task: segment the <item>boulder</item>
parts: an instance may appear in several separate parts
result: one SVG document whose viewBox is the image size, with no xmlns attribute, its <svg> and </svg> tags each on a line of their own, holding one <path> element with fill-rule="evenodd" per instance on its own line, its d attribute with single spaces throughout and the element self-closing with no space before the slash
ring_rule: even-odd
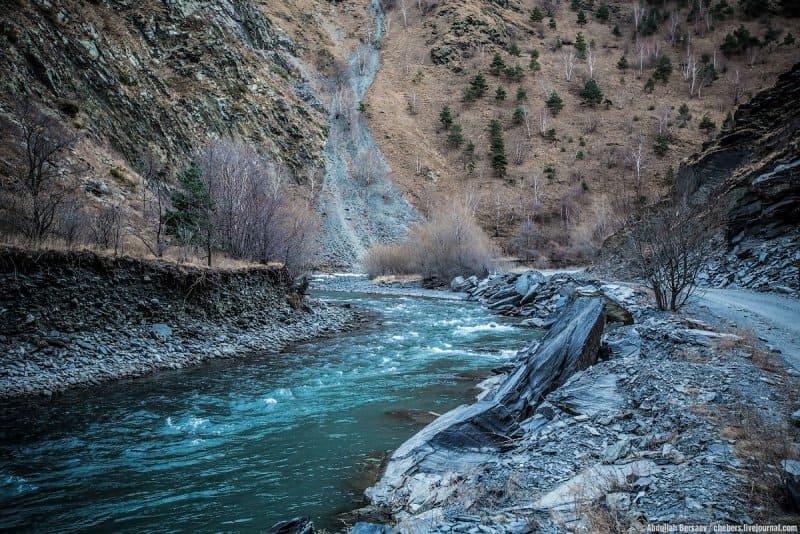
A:
<svg viewBox="0 0 800 534">
<path fill-rule="evenodd" d="M 311 519 L 307 517 L 299 517 L 292 519 L 279 522 L 275 524 L 266 531 L 266 534 L 314 534 L 315 531 Z"/>
<path fill-rule="evenodd" d="M 350 531 L 350 534 L 390 534 L 390 528 L 384 525 L 377 524 L 373 523 L 359 522 L 354 525 Z"/>
<path fill-rule="evenodd" d="M 630 452 L 631 446 L 630 440 L 622 439 L 613 444 L 605 449 L 602 454 L 602 459 L 604 463 L 611 464 L 624 457 Z"/>
<path fill-rule="evenodd" d="M 800 461 L 794 460 L 785 460 L 782 462 L 783 472 L 783 477 L 791 500 L 795 507 L 800 511 Z"/>
<path fill-rule="evenodd" d="M 465 286 L 465 280 L 462 276 L 458 276 L 453 278 L 450 284 L 451 290 L 457 292 L 463 290 Z"/>
<path fill-rule="evenodd" d="M 532 286 L 536 285 L 544 280 L 544 276 L 540 273 L 536 271 L 529 271 L 520 275 L 515 282 L 514 289 L 517 294 L 522 297 L 528 295 L 529 291 Z"/>
<path fill-rule="evenodd" d="M 800 425 L 800 410 L 797 410 L 791 415 L 791 419 L 796 425 Z"/>
<path fill-rule="evenodd" d="M 593 364 L 597 358 L 605 318 L 602 299 L 578 298 L 565 309 L 546 336 L 521 353 L 517 368 L 494 391 L 472 405 L 463 405 L 444 414 L 399 447 L 391 457 L 381 480 L 365 492 L 374 505 L 402 503 L 415 513 L 432 508 L 445 501 L 452 487 L 442 485 L 448 474 L 469 472 L 474 466 L 483 464 L 497 452 L 514 446 L 514 440 L 522 433 L 519 423 L 529 417 L 547 394 L 566 382 L 572 374 Z M 427 495 L 424 501 L 411 497 Z"/>
</svg>

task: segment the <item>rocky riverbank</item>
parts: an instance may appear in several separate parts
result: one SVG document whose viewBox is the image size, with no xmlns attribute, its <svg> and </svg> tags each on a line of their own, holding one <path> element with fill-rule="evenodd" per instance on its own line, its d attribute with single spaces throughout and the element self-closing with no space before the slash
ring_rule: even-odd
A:
<svg viewBox="0 0 800 534">
<path fill-rule="evenodd" d="M 361 320 L 355 311 L 307 299 L 282 267 L 261 267 L 238 271 L 214 271 L 125 258 L 107 258 L 88 253 L 33 253 L 7 248 L 0 251 L 0 398 L 31 394 L 49 394 L 77 386 L 88 386 L 110 380 L 138 377 L 162 369 L 179 369 L 214 358 L 229 358 L 251 353 L 277 352 L 292 343 L 345 330 Z"/>
<path fill-rule="evenodd" d="M 543 277 L 536 272 L 482 280 L 456 280 L 453 287 L 481 299 L 500 313 L 526 315 L 551 327 L 548 336 L 519 353 L 515 365 L 484 383 L 485 390 L 475 404 L 454 409 L 414 436 L 393 454 L 383 478 L 367 492 L 373 504 L 349 519 L 363 522 L 352 532 L 642 532 L 654 524 L 740 525 L 775 523 L 797 524 L 791 508 L 791 459 L 800 458 L 800 433 L 790 414 L 797 409 L 798 378 L 755 338 L 734 330 L 735 324 L 709 321 L 699 307 L 677 314 L 655 312 L 639 290 L 571 275 Z M 599 321 L 593 310 L 601 303 L 603 308 L 618 306 L 628 315 L 605 315 L 610 320 L 596 344 L 592 334 Z M 391 523 L 392 527 L 368 527 L 367 522 Z"/>
</svg>

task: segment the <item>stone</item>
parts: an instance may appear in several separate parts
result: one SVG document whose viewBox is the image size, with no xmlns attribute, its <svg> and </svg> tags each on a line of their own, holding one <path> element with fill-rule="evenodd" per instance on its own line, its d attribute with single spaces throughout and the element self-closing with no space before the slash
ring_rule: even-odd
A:
<svg viewBox="0 0 800 534">
<path fill-rule="evenodd" d="M 172 329 L 167 325 L 163 323 L 156 323 L 150 326 L 149 332 L 150 336 L 158 340 L 164 341 L 168 339 L 172 336 Z"/>
<path fill-rule="evenodd" d="M 352 528 L 349 532 L 349 534 L 389 534 L 391 530 L 388 526 L 372 523 L 363 522 L 359 522 L 354 524 Z"/>
<path fill-rule="evenodd" d="M 266 534 L 314 534 L 313 522 L 307 517 L 299 517 L 293 519 L 279 522 L 267 529 Z"/>
<path fill-rule="evenodd" d="M 453 278 L 450 284 L 452 290 L 457 292 L 462 291 L 465 286 L 465 280 L 462 276 L 458 276 Z"/>
<path fill-rule="evenodd" d="M 791 419 L 796 425 L 800 425 L 800 409 L 796 411 L 791 415 Z"/>
<path fill-rule="evenodd" d="M 97 179 L 89 179 L 86 183 L 85 188 L 86 192 L 99 196 L 103 196 L 109 194 L 110 190 L 108 186 L 104 181 Z"/>
<path fill-rule="evenodd" d="M 609 464 L 613 463 L 618 460 L 625 457 L 630 452 L 631 446 L 630 440 L 626 439 L 622 439 L 607 447 L 602 454 L 602 459 L 604 463 Z"/>
<path fill-rule="evenodd" d="M 540 273 L 535 271 L 529 271 L 519 275 L 516 281 L 514 287 L 515 292 L 521 297 L 525 297 L 529 292 L 532 286 L 536 285 L 543 280 L 544 276 Z"/>
<path fill-rule="evenodd" d="M 794 460 L 785 460 L 781 463 L 783 470 L 783 477 L 790 497 L 796 509 L 800 510 L 800 461 Z"/>
<path fill-rule="evenodd" d="M 605 495 L 605 499 L 607 507 L 612 510 L 623 511 L 628 510 L 631 505 L 631 498 L 629 493 L 623 492 L 613 492 Z"/>
</svg>

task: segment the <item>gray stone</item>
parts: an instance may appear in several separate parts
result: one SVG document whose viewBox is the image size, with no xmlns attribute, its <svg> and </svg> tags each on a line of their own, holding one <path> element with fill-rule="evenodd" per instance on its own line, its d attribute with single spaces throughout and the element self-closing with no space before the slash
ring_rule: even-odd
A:
<svg viewBox="0 0 800 534">
<path fill-rule="evenodd" d="M 172 329 L 167 325 L 163 323 L 155 323 L 150 327 L 149 332 L 150 336 L 155 339 L 163 341 L 169 339 L 172 335 Z"/>
<path fill-rule="evenodd" d="M 535 271 L 529 271 L 520 275 L 515 282 L 514 289 L 519 296 L 524 297 L 528 294 L 531 287 L 536 285 L 543 280 L 544 276 L 540 273 Z"/>
<path fill-rule="evenodd" d="M 782 460 L 783 473 L 783 477 L 790 497 L 795 507 L 800 511 L 800 461 L 794 460 Z"/>
<path fill-rule="evenodd" d="M 351 530 L 350 529 L 350 534 L 389 534 L 390 528 L 384 525 L 377 524 L 373 523 L 359 522 L 354 524 Z"/>
<path fill-rule="evenodd" d="M 104 181 L 96 179 L 89 179 L 86 183 L 85 190 L 90 193 L 99 196 L 107 195 L 111 192 L 108 186 Z"/>
<path fill-rule="evenodd" d="M 630 440 L 626 439 L 622 439 L 609 446 L 602 452 L 602 459 L 604 463 L 612 463 L 626 456 L 630 452 L 631 446 Z"/>
<path fill-rule="evenodd" d="M 606 495 L 605 498 L 607 507 L 612 510 L 624 511 L 629 509 L 631 504 L 631 498 L 629 493 L 623 492 L 614 492 Z"/>
<path fill-rule="evenodd" d="M 800 410 L 796 410 L 791 416 L 791 419 L 795 424 L 800 425 Z"/>
<path fill-rule="evenodd" d="M 301 517 L 279 522 L 275 524 L 266 531 L 266 534 L 314 534 L 313 522 L 307 517 Z"/>
<path fill-rule="evenodd" d="M 462 276 L 458 276 L 453 279 L 452 280 L 450 284 L 452 290 L 458 292 L 458 291 L 462 291 L 465 286 L 465 280 Z"/>
</svg>

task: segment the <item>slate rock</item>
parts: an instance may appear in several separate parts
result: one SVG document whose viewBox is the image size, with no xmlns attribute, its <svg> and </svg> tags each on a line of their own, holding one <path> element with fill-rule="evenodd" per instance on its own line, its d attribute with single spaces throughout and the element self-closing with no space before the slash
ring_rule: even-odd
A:
<svg viewBox="0 0 800 534">
<path fill-rule="evenodd" d="M 314 534 L 315 531 L 311 519 L 307 517 L 299 517 L 292 519 L 279 522 L 275 524 L 266 531 L 266 534 Z"/>
<path fill-rule="evenodd" d="M 794 460 L 782 460 L 783 473 L 783 477 L 790 497 L 795 507 L 800 511 L 800 461 Z"/>
<path fill-rule="evenodd" d="M 602 459 L 604 463 L 610 464 L 626 456 L 630 452 L 631 446 L 630 440 L 626 439 L 622 439 L 607 447 L 602 454 Z"/>
<path fill-rule="evenodd" d="M 350 531 L 350 534 L 390 534 L 390 528 L 384 525 L 372 523 L 363 522 L 359 522 L 354 525 Z"/>
</svg>

